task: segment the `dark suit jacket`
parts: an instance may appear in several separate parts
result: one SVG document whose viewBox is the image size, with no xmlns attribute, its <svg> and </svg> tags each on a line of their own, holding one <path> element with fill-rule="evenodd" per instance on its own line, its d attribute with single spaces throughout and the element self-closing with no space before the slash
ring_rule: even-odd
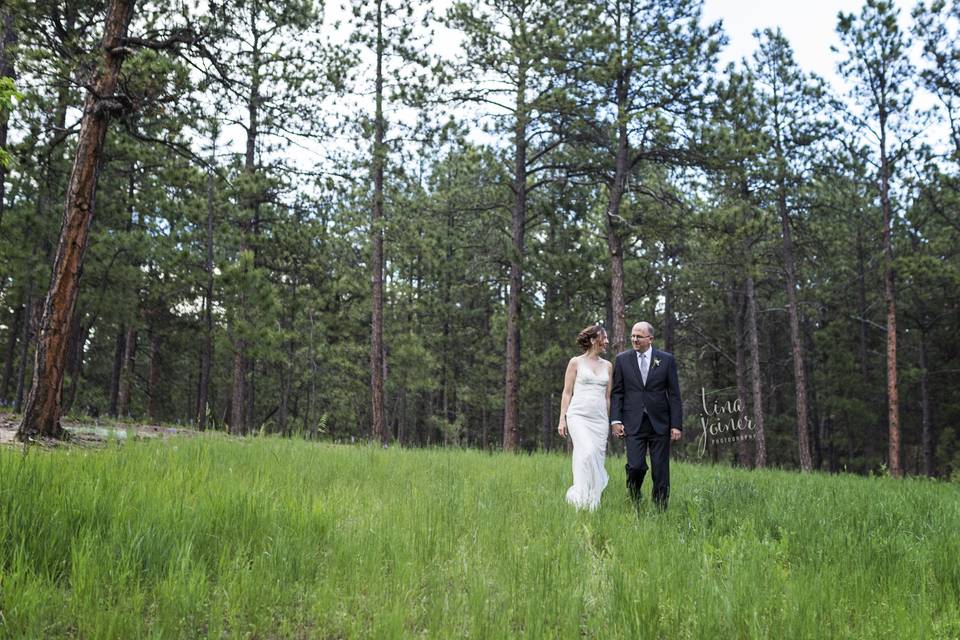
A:
<svg viewBox="0 0 960 640">
<path fill-rule="evenodd" d="M 646 384 L 642 381 L 636 352 L 632 349 L 618 354 L 615 361 L 611 397 L 610 423 L 622 422 L 627 433 L 637 433 L 640 429 L 644 411 L 648 415 L 656 434 L 665 435 L 672 428 L 682 429 L 682 407 L 676 362 L 672 354 L 653 348 L 651 355 Z"/>
</svg>

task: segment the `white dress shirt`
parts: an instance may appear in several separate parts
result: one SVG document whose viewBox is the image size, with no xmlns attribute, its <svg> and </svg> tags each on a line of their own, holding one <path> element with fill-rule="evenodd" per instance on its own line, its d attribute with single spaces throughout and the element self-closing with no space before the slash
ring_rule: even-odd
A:
<svg viewBox="0 0 960 640">
<path fill-rule="evenodd" d="M 641 355 L 645 355 L 647 360 L 648 374 L 649 376 L 649 368 L 651 364 L 652 352 L 652 345 L 644 352 L 636 352 L 637 362 L 641 372 L 641 378 L 644 384 L 646 383 L 642 374 L 643 368 L 642 364 Z M 623 422 L 618 420 L 611 423 L 611 425 L 621 424 Z"/>
</svg>

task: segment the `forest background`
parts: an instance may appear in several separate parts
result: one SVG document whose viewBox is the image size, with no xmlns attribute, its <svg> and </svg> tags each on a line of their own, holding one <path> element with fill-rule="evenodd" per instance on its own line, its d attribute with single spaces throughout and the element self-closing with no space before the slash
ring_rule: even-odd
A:
<svg viewBox="0 0 960 640">
<path fill-rule="evenodd" d="M 782 32 L 758 32 L 753 55 L 721 68 L 723 25 L 703 21 L 700 1 L 474 0 L 434 6 L 384 1 L 348 4 L 332 22 L 314 2 L 68 2 L 2 2 L 0 157 L 0 399 L 31 426 L 31 402 L 62 383 L 58 413 L 184 423 L 233 432 L 529 450 L 561 446 L 555 431 L 564 366 L 584 324 L 602 321 L 617 352 L 633 320 L 648 319 L 657 327 L 656 346 L 678 355 L 689 434 L 677 454 L 747 465 L 956 477 L 960 471 L 957 311 L 960 156 L 960 2 L 919 3 L 905 21 L 896 4 L 868 0 L 857 14 L 838 14 L 836 62 L 851 90 L 842 94 L 799 67 Z M 82 277 L 76 302 L 61 307 L 46 293 L 59 255 L 68 246 L 81 246 Z M 89 236 L 69 238 L 69 180 L 90 167 L 96 194 Z M 696 441 L 713 410 L 735 402 L 749 439 Z M 103 146 L 89 154 L 80 129 L 93 118 L 110 125 Z M 62 361 L 34 357 L 58 327 L 65 340 Z M 433 33 L 458 33 L 459 50 L 437 50 Z M 93 91 L 113 64 L 117 83 L 106 95 Z M 107 44 L 104 35 L 119 15 L 127 21 Z M 70 320 L 55 326 L 42 320 L 59 312 Z"/>
</svg>

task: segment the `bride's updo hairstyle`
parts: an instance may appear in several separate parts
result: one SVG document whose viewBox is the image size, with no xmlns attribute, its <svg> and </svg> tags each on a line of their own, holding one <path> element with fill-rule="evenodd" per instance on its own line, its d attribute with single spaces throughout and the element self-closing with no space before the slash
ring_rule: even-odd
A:
<svg viewBox="0 0 960 640">
<path fill-rule="evenodd" d="M 590 349 L 593 339 L 602 334 L 606 333 L 604 328 L 600 324 L 595 324 L 582 329 L 577 336 L 577 343 L 585 353 Z"/>
</svg>

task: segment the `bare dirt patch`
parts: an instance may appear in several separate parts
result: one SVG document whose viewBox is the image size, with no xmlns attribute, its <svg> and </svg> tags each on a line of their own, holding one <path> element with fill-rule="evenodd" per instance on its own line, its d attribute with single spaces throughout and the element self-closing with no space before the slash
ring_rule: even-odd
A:
<svg viewBox="0 0 960 640">
<path fill-rule="evenodd" d="M 195 435 L 195 431 L 191 429 L 144 423 L 107 421 L 92 418 L 85 420 L 75 420 L 63 419 L 62 423 L 69 436 L 63 443 L 82 446 L 101 446 L 112 440 L 118 441 L 132 439 L 147 439 Z M 19 446 L 14 436 L 22 416 L 0 411 L 0 445 Z M 46 440 L 44 444 L 57 444 Z"/>
</svg>

